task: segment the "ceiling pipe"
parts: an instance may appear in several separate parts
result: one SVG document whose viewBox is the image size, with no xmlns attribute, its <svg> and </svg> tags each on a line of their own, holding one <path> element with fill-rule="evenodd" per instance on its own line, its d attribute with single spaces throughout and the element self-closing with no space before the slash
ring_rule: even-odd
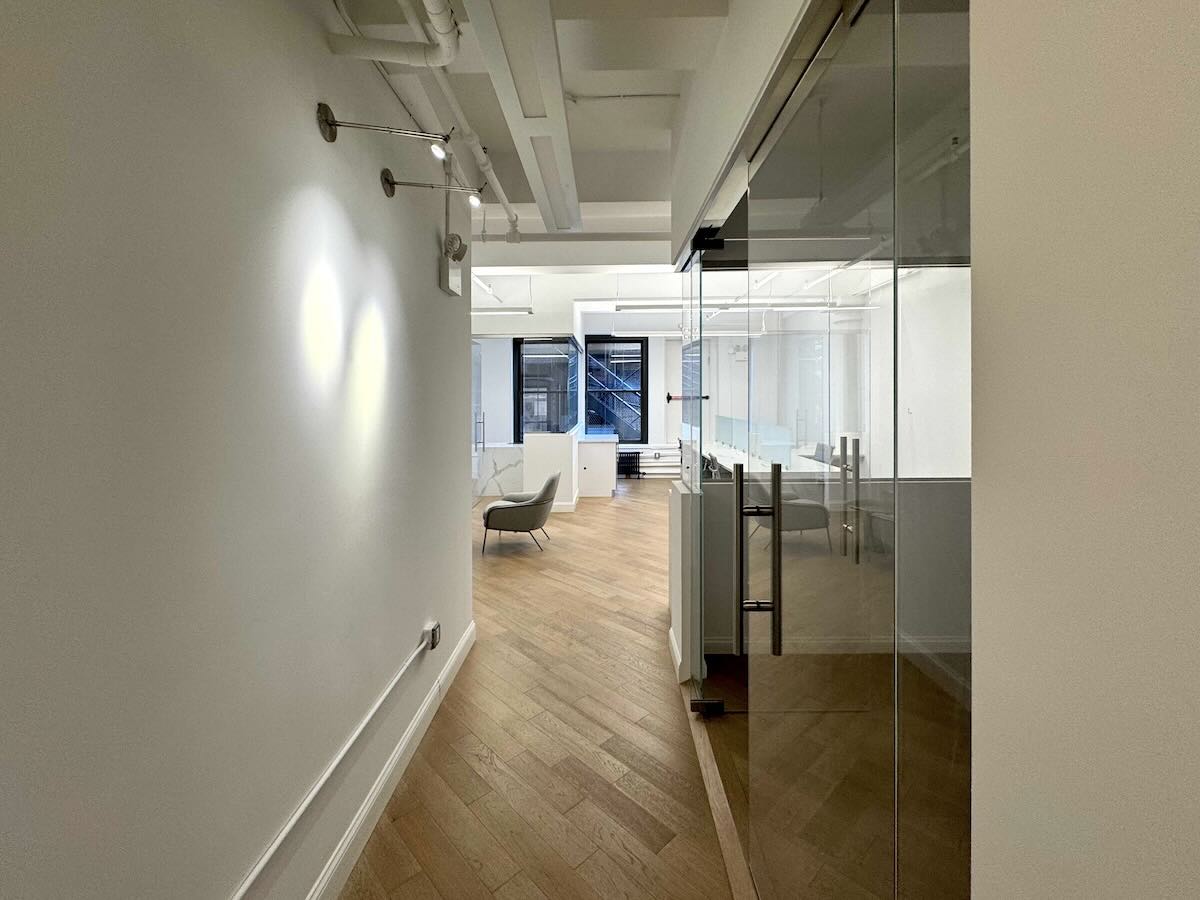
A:
<svg viewBox="0 0 1200 900">
<path fill-rule="evenodd" d="M 331 50 L 336 54 L 377 61 L 396 63 L 425 68 L 435 68 L 447 65 L 457 57 L 459 45 L 458 29 L 449 0 L 423 0 L 436 43 L 430 44 L 423 40 L 404 42 L 335 34 L 329 35 L 328 41 Z M 424 38 L 424 32 L 417 26 L 417 34 Z"/>
<path fill-rule="evenodd" d="M 519 243 L 522 237 L 518 229 L 518 216 L 496 175 L 489 156 L 468 121 L 464 112 L 455 95 L 443 70 L 433 66 L 430 71 L 442 92 L 455 120 L 459 138 L 467 144 L 481 173 L 504 211 L 509 225 L 508 231 L 502 240 L 511 243 Z M 423 37 L 422 25 L 411 0 L 397 0 L 409 25 L 419 36 Z M 424 0 L 427 10 L 431 0 Z M 501 239 L 493 236 L 492 240 Z"/>
</svg>

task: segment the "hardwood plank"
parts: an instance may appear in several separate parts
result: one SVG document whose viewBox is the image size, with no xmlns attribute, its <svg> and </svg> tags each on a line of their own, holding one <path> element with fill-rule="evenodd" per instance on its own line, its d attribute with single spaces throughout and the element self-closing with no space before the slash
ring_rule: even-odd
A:
<svg viewBox="0 0 1200 900">
<path fill-rule="evenodd" d="M 459 741 L 469 738 L 477 739 L 483 743 L 502 759 L 509 759 L 527 749 L 515 738 L 494 718 L 475 704 L 451 690 L 443 700 L 443 706 L 458 717 L 470 722 L 470 733 L 449 743 L 454 747 Z"/>
<path fill-rule="evenodd" d="M 602 745 L 603 749 L 618 759 L 629 768 L 637 771 L 668 794 L 686 805 L 701 808 L 707 802 L 702 781 L 697 777 L 693 778 L 662 762 L 628 741 L 619 735 L 615 735 Z"/>
<path fill-rule="evenodd" d="M 446 743 L 439 740 L 430 741 L 427 736 L 418 749 L 418 753 L 450 787 L 467 806 L 490 791 L 490 786 Z"/>
<path fill-rule="evenodd" d="M 522 870 L 508 882 L 494 893 L 496 900 L 550 900 Z"/>
<path fill-rule="evenodd" d="M 490 900 L 491 894 L 477 876 L 471 867 L 441 830 L 427 810 L 419 806 L 394 820 L 395 827 L 439 893 L 445 898 L 467 898 L 471 900 Z"/>
<path fill-rule="evenodd" d="M 604 900 L 653 900 L 653 898 L 632 881 L 616 863 L 600 849 L 581 865 L 577 871 Z"/>
<path fill-rule="evenodd" d="M 675 832 L 630 796 L 574 758 L 569 758 L 556 766 L 556 770 L 563 778 L 626 829 L 653 852 L 658 852 L 675 836 Z"/>
<path fill-rule="evenodd" d="M 586 715 L 579 705 L 583 703 L 598 705 L 595 700 L 585 695 L 578 700 L 575 705 L 568 704 L 545 688 L 537 687 L 528 692 L 539 704 L 543 710 L 549 712 L 593 743 L 600 744 L 612 737 L 613 732 L 604 727 L 602 723 L 593 716 Z"/>
<path fill-rule="evenodd" d="M 533 720 L 533 723 L 568 746 L 572 754 L 598 774 L 610 781 L 615 781 L 628 771 L 628 767 L 602 748 L 581 735 L 561 720 L 549 712 L 544 712 Z"/>
<path fill-rule="evenodd" d="M 512 877 L 520 868 L 497 842 L 463 802 L 422 757 L 412 759 L 408 774 L 416 796 L 488 889 L 495 889 Z"/>
<path fill-rule="evenodd" d="M 390 821 L 384 815 L 373 831 L 365 846 L 363 856 L 385 892 L 391 893 L 420 870 L 419 864 Z"/>
<path fill-rule="evenodd" d="M 588 798 L 568 813 L 568 817 L 578 826 L 608 855 L 619 864 L 627 876 L 653 897 L 671 900 L 707 900 L 704 890 L 684 878 L 609 816 L 593 804 Z"/>
<path fill-rule="evenodd" d="M 519 776 L 560 812 L 566 812 L 580 801 L 584 795 L 575 785 L 532 753 L 527 752 L 516 757 L 508 763 Z M 556 766 L 571 760 L 570 754 L 566 754 Z"/>
<path fill-rule="evenodd" d="M 575 871 L 528 823 L 511 805 L 495 792 L 476 802 L 472 808 L 499 841 L 511 848 L 514 855 L 520 862 L 524 874 L 551 900 L 594 900 L 598 896 Z"/>
<path fill-rule="evenodd" d="M 365 857 L 360 856 L 339 894 L 339 900 L 387 900 L 387 894 L 382 885 L 372 871 Z"/>
<path fill-rule="evenodd" d="M 571 866 L 577 865 L 593 852 L 595 847 L 584 834 L 544 799 L 487 746 L 469 734 L 452 745 L 482 777 L 529 823 L 542 839 L 556 851 Z"/>
<path fill-rule="evenodd" d="M 469 699 L 487 709 L 491 709 L 498 705 L 512 711 L 513 714 L 525 719 L 531 718 L 541 712 L 542 708 L 521 690 L 500 678 L 493 675 L 485 681 L 479 678 L 475 672 L 460 672 L 454 683 L 454 688 L 463 690 Z"/>
<path fill-rule="evenodd" d="M 418 874 L 402 885 L 390 895 L 389 900 L 445 900 L 424 872 Z"/>
<path fill-rule="evenodd" d="M 603 727 L 622 737 L 668 766 L 690 777 L 699 777 L 694 747 L 686 751 L 654 735 L 639 724 L 629 722 L 590 697 L 583 697 L 575 704 L 575 708 Z"/>
</svg>

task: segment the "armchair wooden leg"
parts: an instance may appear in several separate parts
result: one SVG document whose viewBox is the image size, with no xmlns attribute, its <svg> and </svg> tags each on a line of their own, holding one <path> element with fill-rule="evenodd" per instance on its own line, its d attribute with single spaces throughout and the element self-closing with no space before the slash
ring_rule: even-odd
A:
<svg viewBox="0 0 1200 900">
<path fill-rule="evenodd" d="M 548 542 L 550 541 L 549 536 L 544 527 L 540 529 Z"/>
<path fill-rule="evenodd" d="M 534 534 L 531 530 L 528 534 L 534 541 L 540 551 L 544 552 L 544 550 Z"/>
<path fill-rule="evenodd" d="M 481 552 L 481 556 L 485 554 L 486 550 L 486 546 L 488 534 L 489 529 L 485 528 L 482 547 Z"/>
</svg>

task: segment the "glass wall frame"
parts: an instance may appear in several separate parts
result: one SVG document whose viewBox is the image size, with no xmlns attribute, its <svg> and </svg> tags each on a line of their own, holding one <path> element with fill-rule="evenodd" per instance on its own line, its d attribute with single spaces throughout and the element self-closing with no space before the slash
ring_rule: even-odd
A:
<svg viewBox="0 0 1200 900">
<path fill-rule="evenodd" d="M 522 443 L 525 433 L 566 433 L 577 427 L 579 419 L 579 374 L 582 351 L 577 340 L 570 335 L 559 337 L 513 338 L 514 443 Z"/>
<path fill-rule="evenodd" d="M 587 434 L 613 434 L 623 444 L 646 444 L 648 439 L 647 373 L 649 366 L 649 341 L 647 337 L 613 337 L 609 335 L 587 335 L 584 342 L 585 404 L 585 429 Z"/>
</svg>

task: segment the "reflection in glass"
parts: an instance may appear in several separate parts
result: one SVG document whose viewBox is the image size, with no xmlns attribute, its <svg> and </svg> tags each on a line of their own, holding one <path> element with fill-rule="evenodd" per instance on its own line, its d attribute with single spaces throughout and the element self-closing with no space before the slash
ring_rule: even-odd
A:
<svg viewBox="0 0 1200 900">
<path fill-rule="evenodd" d="M 596 434 L 614 434 L 621 443 L 644 443 L 646 439 L 646 410 L 644 392 L 644 374 L 647 362 L 648 342 L 646 338 L 622 339 L 587 337 L 586 342 L 586 432 Z"/>
<path fill-rule="evenodd" d="M 578 425 L 579 346 L 573 337 L 540 339 L 515 339 L 516 391 L 518 395 L 519 420 L 517 424 L 517 440 L 520 441 L 524 433 L 535 432 L 566 433 Z"/>
</svg>

